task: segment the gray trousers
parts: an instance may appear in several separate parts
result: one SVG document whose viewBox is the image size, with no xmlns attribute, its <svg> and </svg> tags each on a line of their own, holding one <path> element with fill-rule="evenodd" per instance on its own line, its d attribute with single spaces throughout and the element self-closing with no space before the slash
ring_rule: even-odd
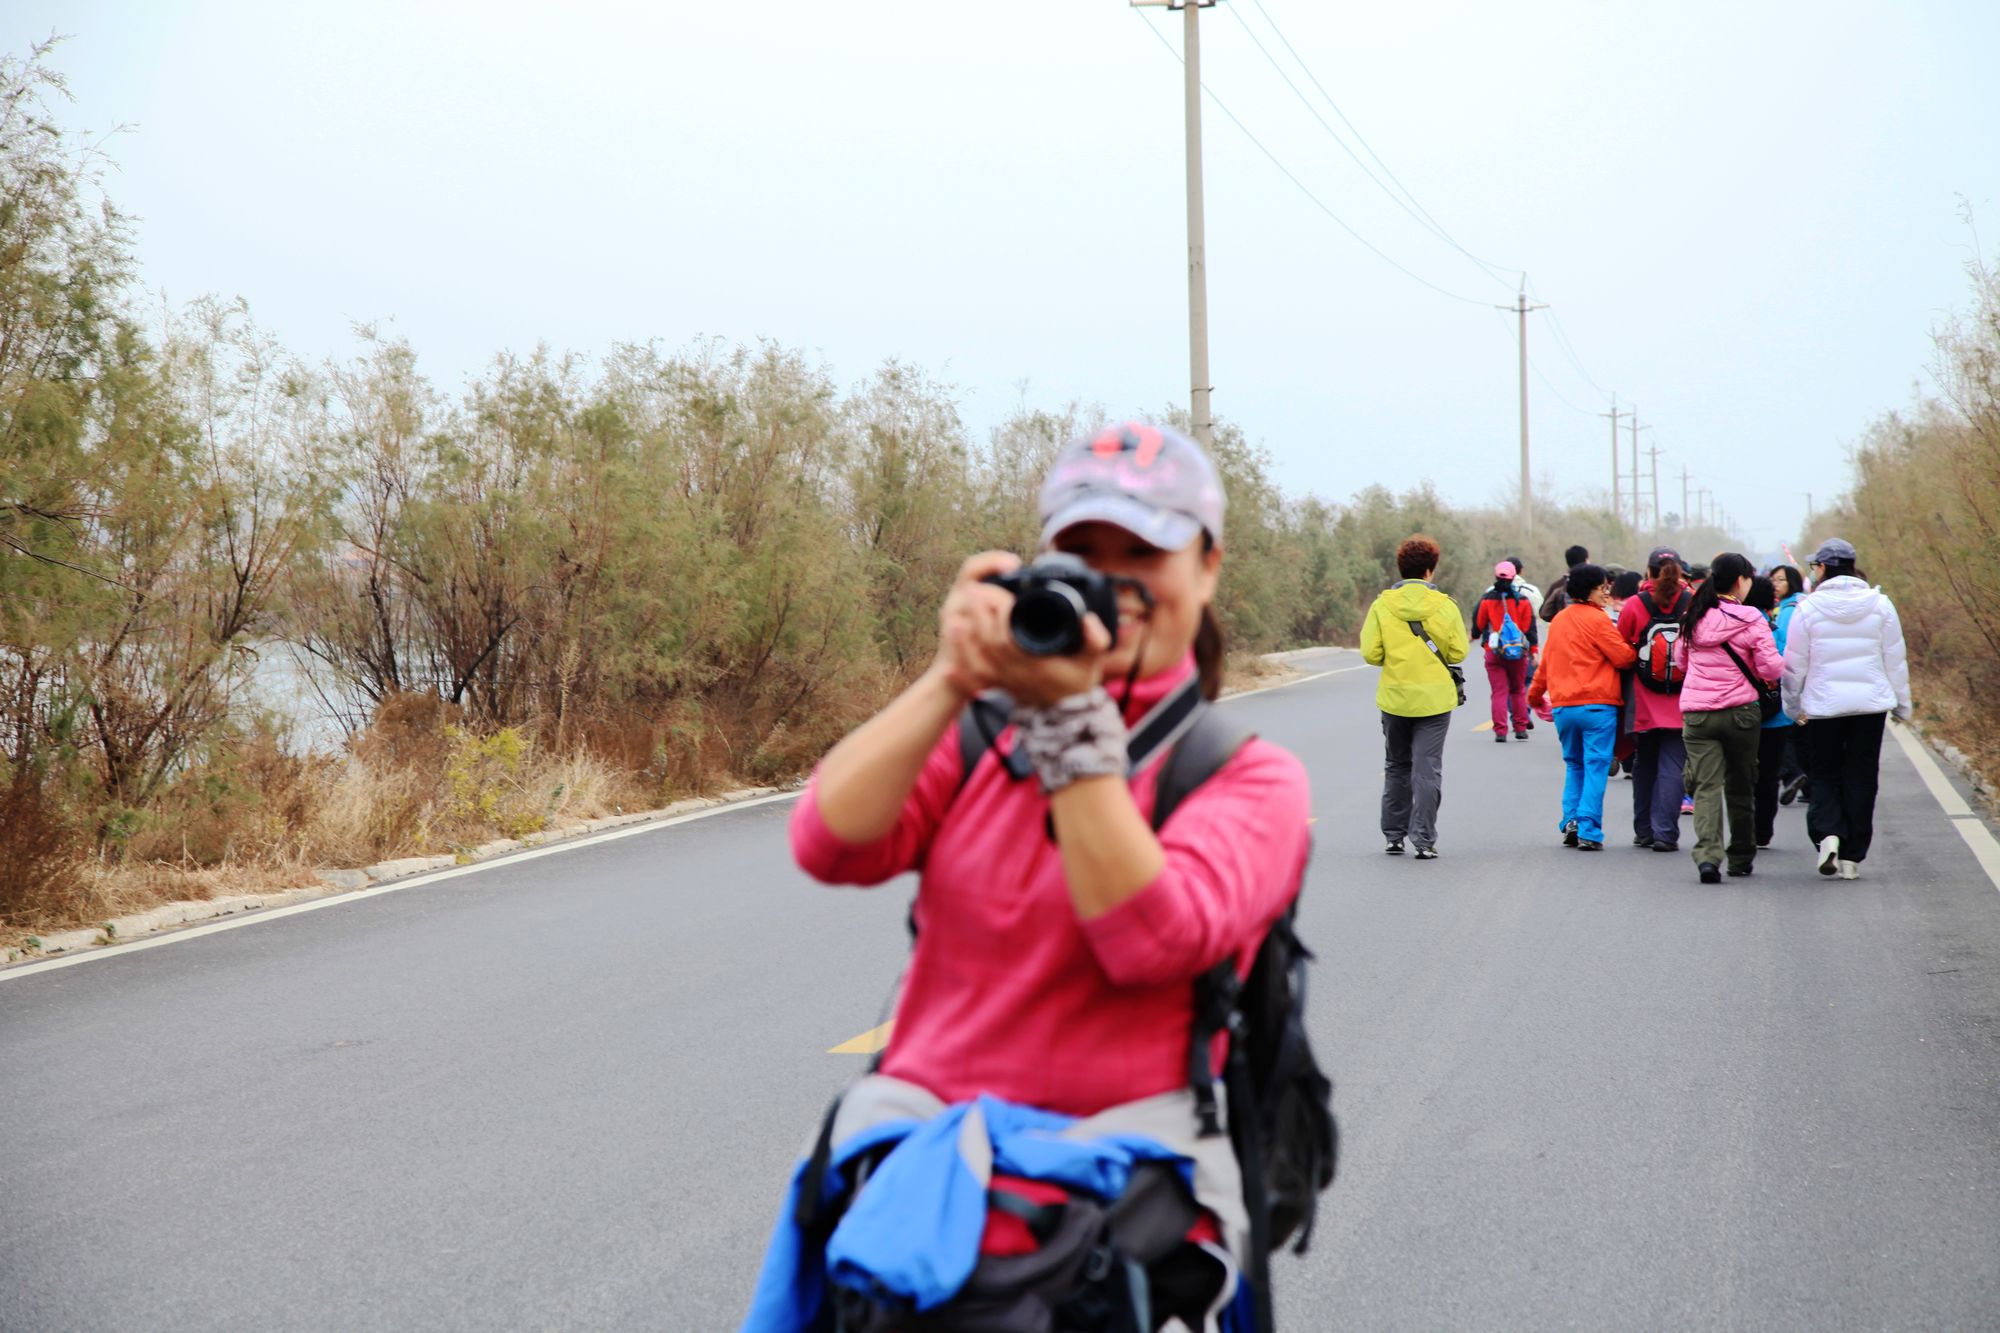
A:
<svg viewBox="0 0 2000 1333">
<path fill-rule="evenodd" d="M 1408 838 L 1418 849 L 1433 847 L 1436 840 L 1436 818 L 1441 800 L 1443 751 L 1451 717 L 1449 712 L 1423 717 L 1405 717 L 1382 713 L 1382 726 L 1385 739 L 1385 768 L 1380 827 L 1386 839 L 1398 841 Z"/>
</svg>

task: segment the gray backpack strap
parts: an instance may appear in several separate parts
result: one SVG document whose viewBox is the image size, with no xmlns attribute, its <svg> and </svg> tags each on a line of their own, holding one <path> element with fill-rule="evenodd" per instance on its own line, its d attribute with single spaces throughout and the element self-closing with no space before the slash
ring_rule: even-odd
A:
<svg viewBox="0 0 2000 1333">
<path fill-rule="evenodd" d="M 1157 833 L 1183 800 L 1224 766 L 1254 737 L 1252 733 L 1234 726 L 1215 707 L 1203 705 L 1164 761 L 1157 787 L 1151 825 Z"/>
</svg>

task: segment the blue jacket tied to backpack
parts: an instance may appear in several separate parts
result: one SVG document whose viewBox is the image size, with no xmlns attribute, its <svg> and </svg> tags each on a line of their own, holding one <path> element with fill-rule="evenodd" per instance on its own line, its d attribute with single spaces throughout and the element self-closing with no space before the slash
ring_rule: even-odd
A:
<svg viewBox="0 0 2000 1333">
<path fill-rule="evenodd" d="M 859 1156 L 886 1143 L 895 1145 L 856 1195 L 820 1253 L 813 1253 L 796 1219 L 800 1194 L 808 1185 L 807 1163 L 800 1163 L 770 1243 L 742 1333 L 802 1333 L 815 1327 L 826 1297 L 826 1280 L 851 1289 L 907 1301 L 918 1312 L 935 1309 L 956 1295 L 974 1270 L 987 1219 L 988 1189 L 993 1172 L 1046 1181 L 1108 1199 L 1121 1195 L 1135 1167 L 1154 1160 L 1175 1165 L 1193 1188 L 1194 1163 L 1154 1140 L 1134 1133 L 1087 1138 L 1063 1137 L 1077 1119 L 984 1096 L 924 1119 L 907 1117 L 880 1121 L 833 1145 L 820 1202 L 831 1202 L 846 1188 L 848 1171 Z"/>
</svg>

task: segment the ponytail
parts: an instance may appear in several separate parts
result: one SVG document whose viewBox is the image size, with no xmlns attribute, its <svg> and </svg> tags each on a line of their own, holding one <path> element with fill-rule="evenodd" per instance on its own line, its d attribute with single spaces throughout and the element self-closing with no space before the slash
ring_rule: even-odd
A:
<svg viewBox="0 0 2000 1333">
<path fill-rule="evenodd" d="M 1223 632 L 1212 605 L 1204 605 L 1194 644 L 1194 651 L 1202 696 L 1211 702 L 1219 698 L 1223 689 L 1226 648 Z"/>
<path fill-rule="evenodd" d="M 1655 574 L 1651 600 L 1656 608 L 1664 612 L 1669 611 L 1677 604 L 1683 584 L 1681 567 L 1676 560 L 1670 558 L 1663 561 Z"/>
<path fill-rule="evenodd" d="M 1733 589 L 1742 578 L 1753 574 L 1755 568 L 1745 556 L 1726 551 L 1715 558 L 1706 577 L 1696 591 L 1681 621 L 1683 634 L 1692 646 L 1695 628 L 1704 616 L 1719 605 L 1721 598 L 1720 587 L 1725 586 Z"/>
</svg>

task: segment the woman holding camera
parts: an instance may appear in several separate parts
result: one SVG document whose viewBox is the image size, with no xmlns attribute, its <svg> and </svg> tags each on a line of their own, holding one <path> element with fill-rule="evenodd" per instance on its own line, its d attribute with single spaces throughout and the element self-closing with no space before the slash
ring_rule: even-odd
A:
<svg viewBox="0 0 2000 1333">
<path fill-rule="evenodd" d="M 913 918 L 917 938 L 878 1075 L 928 1107 L 990 1096 L 1075 1117 L 1094 1117 L 1159 1100 L 1173 1124 L 1191 1123 L 1189 1078 L 1195 980 L 1224 959 L 1247 959 L 1296 895 L 1308 848 L 1309 787 L 1301 764 L 1278 746 L 1253 738 L 1187 797 L 1156 835 L 1149 818 L 1174 716 L 1220 693 L 1224 648 L 1212 606 L 1222 561 L 1223 486 L 1213 463 L 1194 441 L 1170 429 L 1129 422 L 1073 442 L 1060 453 L 1041 491 L 1042 544 L 1109 578 L 1116 595 L 1116 633 L 1095 614 L 1082 614 L 1072 652 L 1026 651 L 1046 626 L 1009 625 L 1018 600 L 996 577 L 1025 589 L 1037 581 L 1013 554 L 989 552 L 967 560 L 943 604 L 937 659 L 915 683 L 828 753 L 793 812 L 790 837 L 798 864 L 824 883 L 877 885 L 911 869 L 921 874 Z M 1226 1140 L 1204 1140 L 1196 1191 L 1232 1253 L 1240 1254 L 1241 1194 Z M 957 726 L 974 698 L 997 688 L 1012 699 L 988 746 L 967 771 Z M 1006 760 L 1018 751 L 1033 777 L 1016 781 Z"/>
</svg>

